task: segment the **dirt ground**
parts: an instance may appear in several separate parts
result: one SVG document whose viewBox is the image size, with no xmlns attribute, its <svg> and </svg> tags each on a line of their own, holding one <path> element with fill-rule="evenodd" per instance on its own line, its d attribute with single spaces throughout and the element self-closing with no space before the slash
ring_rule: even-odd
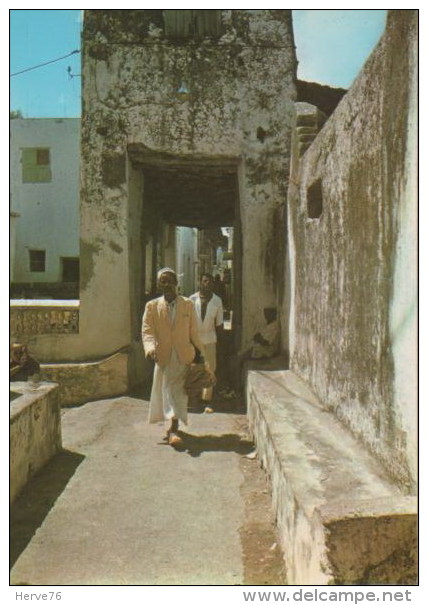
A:
<svg viewBox="0 0 428 605">
<path fill-rule="evenodd" d="M 243 456 L 241 460 L 241 468 L 244 478 L 240 491 L 245 504 L 245 523 L 240 529 L 240 535 L 243 554 L 244 572 L 244 581 L 246 585 L 286 585 L 286 570 L 272 507 L 271 491 L 265 471 L 261 467 L 258 458 L 250 458 Z M 248 424 L 244 415 L 241 419 L 237 420 L 239 432 L 248 434 Z"/>
</svg>

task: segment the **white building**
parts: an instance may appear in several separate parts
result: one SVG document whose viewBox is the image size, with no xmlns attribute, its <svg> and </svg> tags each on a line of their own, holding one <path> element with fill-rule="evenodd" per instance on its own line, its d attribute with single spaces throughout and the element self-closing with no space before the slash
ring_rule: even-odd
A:
<svg viewBox="0 0 428 605">
<path fill-rule="evenodd" d="M 79 175 L 80 153 L 80 118 L 55 119 L 26 118 L 11 120 L 10 166 L 11 170 L 11 212 L 19 214 L 14 220 L 14 236 L 10 245 L 15 247 L 11 252 L 11 282 L 33 284 L 59 284 L 79 281 Z"/>
<path fill-rule="evenodd" d="M 180 226 L 176 228 L 176 254 L 177 256 L 176 267 L 179 279 L 180 289 L 182 295 L 189 296 L 197 290 L 198 286 L 198 277 L 197 273 L 198 257 L 198 230 L 194 228 Z"/>
</svg>

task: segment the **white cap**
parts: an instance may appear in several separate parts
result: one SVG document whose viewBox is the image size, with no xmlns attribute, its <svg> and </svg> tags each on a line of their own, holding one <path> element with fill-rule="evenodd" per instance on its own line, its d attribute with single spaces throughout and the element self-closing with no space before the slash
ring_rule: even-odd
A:
<svg viewBox="0 0 428 605">
<path fill-rule="evenodd" d="M 177 275 L 175 271 L 171 268 L 167 267 L 164 267 L 157 272 L 157 277 L 158 281 L 160 277 L 163 273 L 169 273 L 173 274 L 176 278 L 177 280 Z"/>
</svg>

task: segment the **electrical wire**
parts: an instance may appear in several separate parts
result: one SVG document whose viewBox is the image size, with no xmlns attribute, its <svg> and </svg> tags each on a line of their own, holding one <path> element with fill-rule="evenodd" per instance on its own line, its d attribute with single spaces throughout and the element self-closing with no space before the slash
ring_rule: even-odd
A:
<svg viewBox="0 0 428 605">
<path fill-rule="evenodd" d="M 36 69 L 47 65 L 64 59 L 70 56 L 81 52 L 77 49 L 72 51 L 66 55 L 46 62 L 14 73 L 9 76 L 11 77 Z"/>
</svg>

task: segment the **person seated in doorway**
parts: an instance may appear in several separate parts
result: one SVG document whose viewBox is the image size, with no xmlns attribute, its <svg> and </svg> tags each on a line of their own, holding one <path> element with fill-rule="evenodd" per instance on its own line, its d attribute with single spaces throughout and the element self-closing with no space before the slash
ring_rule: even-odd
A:
<svg viewBox="0 0 428 605">
<path fill-rule="evenodd" d="M 234 357 L 229 360 L 232 368 L 233 381 L 237 390 L 241 391 L 243 387 L 242 364 L 248 360 L 255 360 L 272 358 L 277 354 L 279 346 L 279 323 L 277 320 L 277 309 L 273 307 L 265 307 L 263 311 L 266 324 L 262 329 L 255 333 L 252 339 L 252 343 L 250 348 L 238 352 Z"/>
<path fill-rule="evenodd" d="M 260 331 L 254 334 L 253 339 L 253 344 L 251 349 L 250 358 L 253 359 L 272 358 L 277 352 L 279 343 L 279 325 L 277 319 L 277 310 L 273 307 L 266 307 L 264 310 L 264 315 L 266 322 L 266 326 Z"/>
<path fill-rule="evenodd" d="M 218 338 L 221 334 L 223 330 L 223 304 L 221 298 L 214 293 L 214 279 L 212 275 L 208 273 L 202 273 L 199 291 L 191 295 L 190 298 L 194 305 L 196 313 L 199 335 L 205 349 L 205 358 L 209 365 L 212 372 L 215 372 L 217 365 L 216 361 L 217 353 L 216 347 Z M 205 413 L 211 413 L 214 411 L 212 403 L 213 395 L 213 386 L 203 389 L 201 397 Z"/>
</svg>

